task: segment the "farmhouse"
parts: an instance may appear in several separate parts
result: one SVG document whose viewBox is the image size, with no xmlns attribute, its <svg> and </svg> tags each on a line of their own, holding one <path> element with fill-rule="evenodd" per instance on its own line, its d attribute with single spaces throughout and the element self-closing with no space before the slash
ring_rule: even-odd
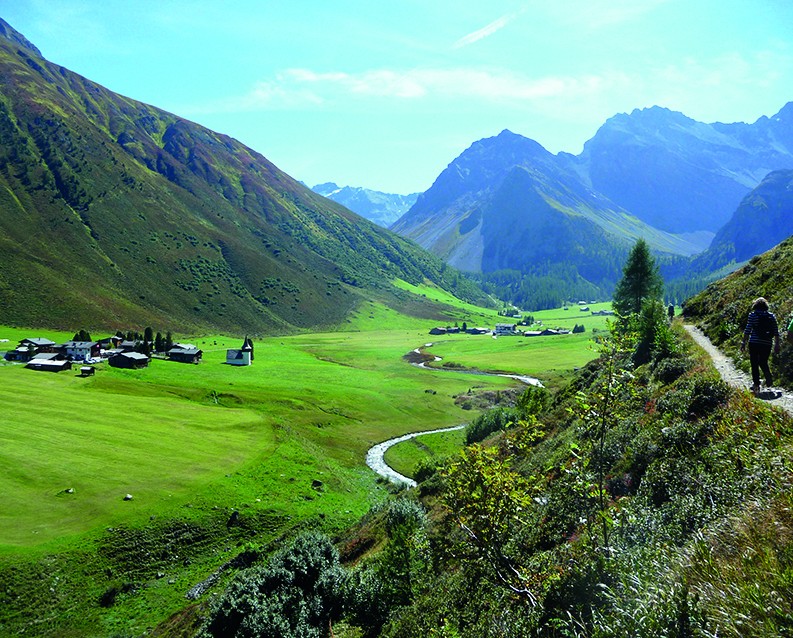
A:
<svg viewBox="0 0 793 638">
<path fill-rule="evenodd" d="M 72 366 L 71 362 L 67 360 L 61 360 L 47 356 L 40 357 L 35 357 L 29 361 L 25 367 L 35 370 L 44 371 L 59 372 L 65 370 L 70 370 Z"/>
<path fill-rule="evenodd" d="M 5 358 L 10 361 L 15 361 L 26 362 L 33 358 L 36 354 L 43 353 L 50 353 L 55 352 L 56 343 L 48 339 L 42 338 L 27 338 L 20 341 L 16 349 L 7 352 Z"/>
<path fill-rule="evenodd" d="M 167 355 L 170 360 L 179 362 L 196 364 L 200 362 L 203 354 L 202 350 L 199 349 L 194 346 L 186 348 L 175 346 L 167 352 Z"/>
<path fill-rule="evenodd" d="M 98 342 L 69 341 L 61 345 L 59 349 L 68 359 L 82 361 L 95 357 L 99 357 L 100 347 Z"/>
<path fill-rule="evenodd" d="M 121 352 L 109 358 L 108 362 L 112 367 L 132 369 L 137 369 L 147 367 L 149 363 L 149 357 L 141 353 L 133 352 Z"/>
<path fill-rule="evenodd" d="M 226 356 L 226 363 L 230 365 L 243 366 L 251 365 L 254 357 L 253 342 L 246 336 L 243 344 L 240 349 L 228 349 Z"/>
<path fill-rule="evenodd" d="M 514 324 L 503 323 L 499 323 L 495 325 L 495 330 L 493 331 L 494 335 L 500 336 L 502 335 L 506 336 L 511 335 L 518 335 L 516 328 Z"/>
</svg>

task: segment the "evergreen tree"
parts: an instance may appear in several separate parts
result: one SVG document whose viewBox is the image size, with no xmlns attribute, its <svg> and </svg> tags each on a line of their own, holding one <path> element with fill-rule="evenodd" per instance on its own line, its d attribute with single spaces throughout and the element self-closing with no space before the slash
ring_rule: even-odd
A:
<svg viewBox="0 0 793 638">
<path fill-rule="evenodd" d="M 147 326 L 144 331 L 144 339 L 147 343 L 151 343 L 153 340 L 153 330 L 152 328 Z"/>
<path fill-rule="evenodd" d="M 155 338 L 155 344 L 154 348 L 156 352 L 162 352 L 164 349 L 164 339 L 161 333 L 157 331 Z"/>
<path fill-rule="evenodd" d="M 660 299 L 663 293 L 663 280 L 660 275 L 658 267 L 650 252 L 648 245 L 643 239 L 639 239 L 630 252 L 623 268 L 623 275 L 616 285 L 613 297 L 613 306 L 618 315 L 625 317 L 641 311 L 643 299 Z"/>
<path fill-rule="evenodd" d="M 170 331 L 169 330 L 166 334 L 164 347 L 165 351 L 170 351 L 173 347 L 173 342 L 172 335 Z"/>
</svg>

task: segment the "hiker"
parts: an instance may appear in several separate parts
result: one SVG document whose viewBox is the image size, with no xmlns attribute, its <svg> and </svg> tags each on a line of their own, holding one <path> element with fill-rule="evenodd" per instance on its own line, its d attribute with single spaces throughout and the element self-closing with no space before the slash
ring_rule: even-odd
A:
<svg viewBox="0 0 793 638">
<path fill-rule="evenodd" d="M 753 384 L 750 390 L 756 395 L 760 390 L 760 372 L 761 368 L 765 378 L 767 387 L 772 386 L 772 378 L 768 362 L 773 344 L 776 355 L 780 350 L 780 345 L 778 324 L 775 315 L 769 311 L 766 298 L 760 297 L 752 303 L 752 310 L 749 314 L 741 345 L 741 351 L 743 351 L 748 341 Z"/>
</svg>

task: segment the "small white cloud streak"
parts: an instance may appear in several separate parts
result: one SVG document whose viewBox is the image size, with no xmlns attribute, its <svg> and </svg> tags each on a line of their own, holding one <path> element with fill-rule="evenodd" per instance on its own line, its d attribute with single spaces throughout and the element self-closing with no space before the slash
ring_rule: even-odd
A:
<svg viewBox="0 0 793 638">
<path fill-rule="evenodd" d="M 458 39 L 452 46 L 453 49 L 458 49 L 467 46 L 494 34 L 512 21 L 525 11 L 525 8 L 502 16 L 480 29 L 470 33 Z"/>
</svg>

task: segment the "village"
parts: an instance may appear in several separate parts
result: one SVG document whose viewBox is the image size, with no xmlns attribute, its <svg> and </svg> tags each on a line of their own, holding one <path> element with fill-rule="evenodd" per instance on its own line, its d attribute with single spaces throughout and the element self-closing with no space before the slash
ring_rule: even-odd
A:
<svg viewBox="0 0 793 638">
<path fill-rule="evenodd" d="M 545 327 L 542 321 L 535 321 L 532 315 L 524 316 L 518 312 L 502 311 L 505 316 L 517 320 L 516 323 L 497 323 L 493 329 L 482 327 L 468 327 L 465 321 L 461 326 L 456 323 L 452 326 L 435 326 L 428 333 L 434 336 L 451 334 L 492 335 L 493 337 L 506 336 L 531 337 L 540 337 L 585 332 L 585 327 L 576 323 L 572 329 L 558 327 L 554 328 Z M 589 305 L 584 301 L 580 301 L 576 304 L 564 305 L 563 310 L 567 311 L 569 307 L 577 305 L 580 312 L 591 313 L 592 316 L 613 316 L 614 312 L 610 310 L 590 310 Z M 521 326 L 533 328 L 529 330 L 520 330 Z"/>
<path fill-rule="evenodd" d="M 97 341 L 87 341 L 74 340 L 59 344 L 42 336 L 21 339 L 15 349 L 5 352 L 5 361 L 24 363 L 26 368 L 41 371 L 59 372 L 72 369 L 75 364 L 80 365 L 80 375 L 91 376 L 95 373 L 95 365 L 105 363 L 115 368 L 138 369 L 147 367 L 153 356 L 178 363 L 197 364 L 202 360 L 203 351 L 193 344 L 165 342 L 161 339 L 129 338 L 117 334 Z M 254 357 L 254 342 L 247 335 L 239 349 L 227 349 L 225 364 L 237 366 L 247 366 L 252 364 Z"/>
</svg>

